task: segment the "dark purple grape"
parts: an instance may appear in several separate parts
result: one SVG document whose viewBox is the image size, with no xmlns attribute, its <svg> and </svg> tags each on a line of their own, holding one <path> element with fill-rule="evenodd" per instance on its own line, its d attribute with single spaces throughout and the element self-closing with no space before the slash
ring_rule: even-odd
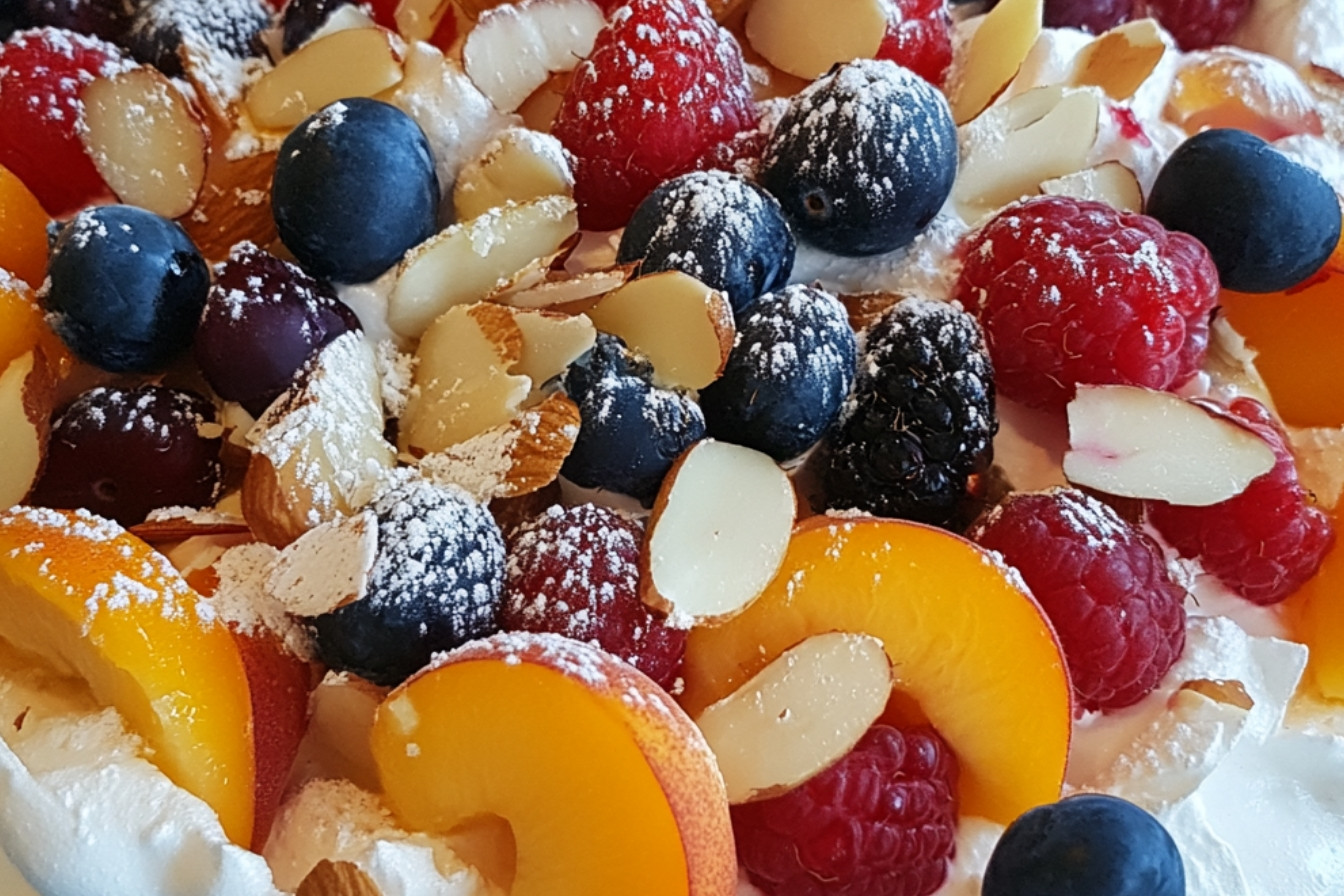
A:
<svg viewBox="0 0 1344 896">
<path fill-rule="evenodd" d="M 131 5 L 125 0 L 21 0 L 30 21 L 37 25 L 57 27 L 76 32 L 96 36 L 112 42 L 120 42 L 129 27 L 131 15 Z"/>
<path fill-rule="evenodd" d="M 351 0 L 289 0 L 283 9 L 280 20 L 283 37 L 282 49 L 285 54 L 290 54 L 312 36 L 326 21 L 332 13 L 341 6 L 350 4 Z"/>
<path fill-rule="evenodd" d="M 1045 0 L 1043 18 L 1045 27 L 1071 27 L 1098 34 L 1129 20 L 1133 12 L 1134 0 Z"/>
<path fill-rule="evenodd" d="M 198 394 L 151 384 L 134 388 L 98 387 L 79 395 L 53 422 L 45 469 L 30 498 L 32 504 L 63 509 L 84 508 L 128 526 L 142 522 L 151 510 L 164 507 L 204 507 L 214 504 L 221 486 L 220 436 L 209 431 L 215 422 L 214 404 Z"/>
<path fill-rule="evenodd" d="M 228 260 L 219 265 L 196 334 L 195 357 L 208 383 L 220 397 L 239 402 L 256 417 L 289 386 L 300 367 L 317 350 L 344 333 L 359 329 L 358 318 L 324 285 L 293 265 L 245 241 L 234 247 Z"/>
<path fill-rule="evenodd" d="M 209 50 L 219 51 L 238 59 L 261 56 L 264 51 L 258 35 L 271 24 L 271 12 L 264 0 L 151 0 L 138 4 L 125 36 L 125 45 L 138 60 L 155 66 L 170 76 L 179 76 L 183 72 L 179 52 L 184 45 Z"/>
</svg>

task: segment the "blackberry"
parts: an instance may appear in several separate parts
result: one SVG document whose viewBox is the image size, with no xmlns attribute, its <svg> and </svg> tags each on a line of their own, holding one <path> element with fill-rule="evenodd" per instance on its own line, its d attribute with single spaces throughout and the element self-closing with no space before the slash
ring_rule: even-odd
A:
<svg viewBox="0 0 1344 896">
<path fill-rule="evenodd" d="M 957 520 L 971 475 L 986 470 L 992 458 L 992 439 L 998 428 L 992 367 L 980 328 L 970 315 L 947 303 L 911 297 L 895 305 L 867 331 L 855 390 L 840 425 L 830 435 L 820 471 L 824 498 L 827 509 L 858 509 L 880 516 L 910 519 L 951 528 Z"/>
<path fill-rule="evenodd" d="M 260 57 L 264 50 L 258 35 L 271 25 L 271 12 L 264 0 L 158 0 L 134 4 L 135 12 L 124 38 L 127 48 L 137 60 L 154 66 L 169 76 L 180 76 L 183 72 L 180 52 L 184 46 L 200 50 L 221 52 L 236 59 Z"/>
</svg>

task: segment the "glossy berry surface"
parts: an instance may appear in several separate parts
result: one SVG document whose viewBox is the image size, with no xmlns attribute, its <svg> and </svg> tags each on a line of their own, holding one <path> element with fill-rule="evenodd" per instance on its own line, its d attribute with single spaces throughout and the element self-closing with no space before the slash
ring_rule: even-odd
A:
<svg viewBox="0 0 1344 896">
<path fill-rule="evenodd" d="M 933 85 L 942 87 L 952 60 L 952 23 L 946 0 L 893 0 L 892 9 L 894 14 L 876 54 L 877 58 L 890 60 L 914 72 Z"/>
<path fill-rule="evenodd" d="M 283 6 L 280 18 L 280 26 L 282 34 L 282 49 L 287 54 L 291 53 L 316 33 L 336 9 L 347 4 L 349 0 L 291 0 Z M 372 4 L 376 20 L 380 19 L 378 12 L 380 7 L 387 4 Z M 384 26 L 395 29 L 395 22 L 378 22 Z"/>
<path fill-rule="evenodd" d="M 340 282 L 355 283 L 373 280 L 401 259 L 406 251 L 435 233 L 440 189 L 428 140 L 413 119 L 392 105 L 371 99 L 355 98 L 332 103 L 296 127 L 285 139 L 280 149 L 272 185 L 272 206 L 280 238 L 310 275 Z"/>
<path fill-rule="evenodd" d="M 956 790 L 957 762 L 950 748 L 932 728 L 899 729 L 879 724 L 868 730 L 849 754 L 801 785 L 780 796 L 733 806 L 731 810 L 739 860 L 753 883 L 769 896 L 927 896 L 942 886 L 953 851 L 957 825 Z"/>
<path fill-rule="evenodd" d="M 1044 0 L 1043 23 L 1046 27 L 1059 28 L 1076 28 L 1095 34 L 1100 34 L 1131 19 L 1135 0 Z"/>
<path fill-rule="evenodd" d="M 740 49 L 732 36 L 715 22 L 702 0 L 635 0 L 613 13 L 586 60 L 578 65 L 562 100 L 552 131 L 571 155 L 580 222 L 584 229 L 607 230 L 623 226 L 641 201 L 663 181 L 693 170 L 730 167 L 741 155 L 752 152 L 758 118 Z"/>
<path fill-rule="evenodd" d="M 594 644 L 641 670 L 666 690 L 674 691 L 680 679 L 687 633 L 669 626 L 665 617 L 643 603 L 639 595 L 639 552 L 644 533 L 642 524 L 609 509 L 588 503 L 565 508 L 554 505 L 509 533 L 505 599 L 501 615 L 501 626 L 508 631 L 551 632 Z"/>
<path fill-rule="evenodd" d="M 1134 0 L 1133 18 L 1153 17 L 1172 35 L 1180 49 L 1188 51 L 1227 43 L 1252 6 L 1254 0 Z"/>
<path fill-rule="evenodd" d="M 218 497 L 221 489 L 220 436 L 209 428 L 215 421 L 215 406 L 198 394 L 147 384 L 133 389 L 98 387 L 81 394 L 53 421 L 46 466 L 29 500 L 36 505 L 67 509 L 84 508 L 127 526 L 142 522 L 150 511 L 164 507 L 210 507 Z"/>
<path fill-rule="evenodd" d="M 999 553 L 1007 564 L 1017 569 L 1059 635 L 1078 706 L 1089 711 L 1119 709 L 1136 703 L 1154 689 L 1181 654 L 1185 641 L 1184 588 L 1175 581 L 1160 546 L 1141 530 L 1123 520 L 1111 507 L 1077 489 L 1057 489 L 1044 492 L 1016 492 L 973 526 L 967 536 L 985 548 Z"/>
<path fill-rule="evenodd" d="M 377 553 L 364 597 L 310 620 L 321 659 L 333 669 L 351 671 L 381 686 L 395 686 L 427 663 L 434 652 L 450 650 L 471 639 L 489 635 L 499 630 L 499 613 L 503 595 L 505 550 L 502 535 L 490 513 L 458 489 L 436 486 L 424 480 L 413 480 L 385 493 L 371 505 L 378 527 Z"/>
<path fill-rule="evenodd" d="M 1001 395 L 1034 407 L 1061 408 L 1072 398 L 1077 384 L 1129 384 L 1164 390 L 1180 386 L 1199 369 L 1207 352 L 1210 314 L 1218 301 L 1218 273 L 1205 247 L 1187 234 L 1170 232 L 1152 217 L 1122 212 L 1102 203 L 1061 197 L 1038 197 L 1004 209 L 968 238 L 963 248 L 964 265 L 953 296 L 977 317 L 984 329 Z"/>
<path fill-rule="evenodd" d="M 264 0 L 157 0 L 137 4 L 124 39 L 127 47 L 138 60 L 152 65 L 169 75 L 178 76 L 183 72 L 180 54 L 184 46 L 194 49 L 218 52 L 239 60 L 262 55 L 259 33 L 270 26 L 271 12 Z"/>
<path fill-rule="evenodd" d="M 0 136 L 0 164 L 16 175 L 36 196 L 51 216 L 65 215 L 93 201 L 110 193 L 84 148 L 77 130 L 83 107 L 80 95 L 83 86 L 97 77 L 117 71 L 127 63 L 122 53 L 114 46 L 95 38 L 49 27 L 14 33 L 0 48 Z"/>
<path fill-rule="evenodd" d="M 958 163 L 957 132 L 945 97 L 925 80 L 887 60 L 857 60 L 834 69 L 793 97 L 766 147 L 758 176 L 759 182 L 779 200 L 799 239 L 844 256 L 866 256 L 890 251 L 908 244 L 934 217 L 950 193 Z"/>
<path fill-rule="evenodd" d="M 619 338 L 599 333 L 594 349 L 570 368 L 565 378 L 566 391 L 579 407 L 582 424 L 573 449 L 563 464 L 562 475 L 577 485 L 614 491 L 651 503 L 674 460 L 692 443 L 705 435 L 704 417 L 698 405 L 687 395 L 653 385 L 650 362 L 633 355 Z"/>
<path fill-rule="evenodd" d="M 1007 828 L 990 857 L 981 889 L 982 896 L 1185 896 L 1186 884 L 1181 855 L 1169 832 L 1151 814 L 1130 802 L 1104 794 L 1080 794 L 1027 811 Z"/>
<path fill-rule="evenodd" d="M 722 375 L 698 394 L 709 436 L 762 451 L 780 461 L 793 459 L 815 444 L 835 421 L 854 381 L 857 358 L 856 338 L 842 306 L 836 297 L 811 287 L 793 285 L 761 297 L 738 321 L 737 338 Z"/>
<path fill-rule="evenodd" d="M 1237 594 L 1257 604 L 1268 605 L 1284 599 L 1315 574 L 1336 539 L 1329 517 L 1299 483 L 1296 464 L 1283 433 L 1263 404 L 1249 398 L 1239 398 L 1227 407 L 1227 417 L 1262 438 L 1274 452 L 1275 462 L 1271 470 L 1251 482 L 1243 492 L 1223 502 L 1203 507 L 1179 506 L 1150 501 L 1148 520 L 1183 556 L 1199 558 L 1204 567 Z"/>
<path fill-rule="evenodd" d="M 209 287 L 209 268 L 196 247 L 178 224 L 134 206 L 110 205 L 83 210 L 61 229 L 52 251 L 45 300 L 52 327 L 78 357 L 105 370 L 116 372 L 155 372 L 191 345 Z"/>
<path fill-rule="evenodd" d="M 740 315 L 762 294 L 784 286 L 793 267 L 795 242 L 777 201 L 764 190 L 740 177 L 720 171 L 692 172 L 662 183 L 637 207 L 622 235 L 617 256 L 618 263 L 640 262 L 639 275 L 679 269 L 727 295 L 736 315 Z"/>
<path fill-rule="evenodd" d="M 310 277 L 297 267 L 245 241 L 234 247 L 229 258 L 218 266 L 195 337 L 194 355 L 209 385 L 221 398 L 239 402 L 255 418 L 290 385 L 303 363 L 316 351 L 343 333 L 360 328 L 357 317 L 328 287 Z"/>
<path fill-rule="evenodd" d="M 994 374 L 980 329 L 971 316 L 947 303 L 912 296 L 896 304 L 867 331 L 852 400 L 826 442 L 821 463 L 821 481 L 827 509 L 859 509 L 878 515 L 959 528 L 971 475 L 986 470 L 992 458 L 992 441 L 997 429 Z"/>
<path fill-rule="evenodd" d="M 1169 229 L 1189 233 L 1205 244 L 1217 267 L 1222 287 L 1243 292 L 1275 292 L 1293 287 L 1320 269 L 1336 246 L 1341 234 L 1340 202 L 1331 186 L 1315 171 L 1292 160 L 1255 135 L 1240 130 L 1218 129 L 1203 131 L 1180 145 L 1160 169 L 1145 210 Z"/>
</svg>

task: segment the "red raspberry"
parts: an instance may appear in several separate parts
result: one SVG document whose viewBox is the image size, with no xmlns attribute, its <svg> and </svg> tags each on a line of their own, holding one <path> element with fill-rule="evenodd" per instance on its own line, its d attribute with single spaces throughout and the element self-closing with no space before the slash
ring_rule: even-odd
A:
<svg viewBox="0 0 1344 896">
<path fill-rule="evenodd" d="M 1252 4 L 1252 0 L 1134 0 L 1133 18 L 1152 17 L 1170 32 L 1181 49 L 1189 51 L 1227 43 L 1232 33 L 1245 17 Z"/>
<path fill-rule="evenodd" d="M 1008 564 L 1016 568 L 1058 633 L 1079 708 L 1086 710 L 1112 710 L 1131 705 L 1152 691 L 1179 657 L 1185 644 L 1184 590 L 1173 577 L 1159 544 L 1140 530 L 1124 521 L 1111 507 L 1073 488 L 1014 494 L 973 526 L 968 536 L 987 549 L 998 552 Z"/>
<path fill-rule="evenodd" d="M 758 116 L 740 50 L 731 34 L 717 25 L 702 0 L 635 0 L 612 14 L 588 58 L 578 66 L 558 110 L 552 131 L 574 158 L 575 196 L 584 229 L 605 230 L 623 227 L 639 202 L 664 180 L 695 170 L 726 168 L 759 147 Z"/>
<path fill-rule="evenodd" d="M 880 59 L 889 59 L 911 70 L 937 87 L 942 87 L 952 60 L 951 19 L 945 0 L 892 0 L 892 17 L 876 55 Z"/>
<path fill-rule="evenodd" d="M 1177 506 L 1161 502 L 1148 503 L 1148 520 L 1182 556 L 1199 557 L 1205 569 L 1242 597 L 1261 605 L 1270 605 L 1284 599 L 1315 574 L 1334 541 L 1334 532 L 1329 518 L 1299 483 L 1293 456 L 1267 408 L 1251 398 L 1239 398 L 1228 406 L 1226 416 L 1263 439 L 1272 448 L 1277 462 L 1270 471 L 1255 479 L 1241 494 L 1211 506 Z"/>
<path fill-rule="evenodd" d="M 932 728 L 899 729 L 878 723 L 868 730 L 849 754 L 801 785 L 777 797 L 733 806 L 731 812 L 739 861 L 757 887 L 770 896 L 926 896 L 941 887 L 955 850 L 957 761 L 949 747 Z"/>
<path fill-rule="evenodd" d="M 127 64 L 120 49 L 96 38 L 50 27 L 15 33 L 0 48 L 0 143 L 0 163 L 17 176 L 52 216 L 63 216 L 107 195 L 109 191 L 84 148 L 78 133 L 84 107 L 80 96 L 83 86 L 99 76 L 110 74 Z"/>
<path fill-rule="evenodd" d="M 1147 216 L 1122 212 L 1100 202 L 1045 196 L 1007 207 L 970 237 L 964 247 L 965 264 L 956 287 L 956 298 L 979 319 L 985 331 L 1001 394 L 1034 407 L 1061 407 L 1072 398 L 1076 384 L 1125 384 L 1166 390 L 1180 385 L 1198 370 L 1206 354 L 1210 313 L 1218 301 L 1218 272 L 1206 248 L 1191 236 L 1166 230 L 1159 222 Z"/>
<path fill-rule="evenodd" d="M 664 617 L 643 603 L 638 595 L 639 573 L 638 563 L 643 526 L 607 508 L 586 504 L 568 508 L 552 506 L 539 516 L 520 525 L 509 537 L 504 605 L 500 616 L 503 629 L 555 633 L 592 643 L 634 665 L 668 691 L 678 688 L 685 648 L 687 632 L 669 627 Z"/>
</svg>

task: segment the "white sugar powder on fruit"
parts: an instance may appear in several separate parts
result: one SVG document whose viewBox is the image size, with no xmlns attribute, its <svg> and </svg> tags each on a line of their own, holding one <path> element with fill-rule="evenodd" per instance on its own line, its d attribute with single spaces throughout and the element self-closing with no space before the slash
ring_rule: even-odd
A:
<svg viewBox="0 0 1344 896">
<path fill-rule="evenodd" d="M 307 660 L 314 658 L 312 639 L 306 630 L 266 588 L 266 583 L 280 552 L 273 547 L 259 542 L 235 546 L 225 551 L 215 563 L 214 568 L 219 581 L 209 601 L 221 618 L 241 633 L 250 635 L 270 631 L 278 636 L 291 655 Z"/>
</svg>

